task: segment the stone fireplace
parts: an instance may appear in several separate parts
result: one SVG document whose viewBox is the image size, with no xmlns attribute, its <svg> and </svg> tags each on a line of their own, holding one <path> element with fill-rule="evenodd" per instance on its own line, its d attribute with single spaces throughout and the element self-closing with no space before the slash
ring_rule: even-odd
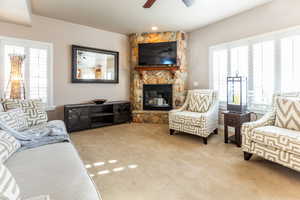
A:
<svg viewBox="0 0 300 200">
<path fill-rule="evenodd" d="M 187 65 L 186 58 L 187 34 L 180 31 L 175 32 L 147 33 L 137 34 L 133 34 L 129 36 L 131 51 L 131 57 L 130 61 L 131 65 L 131 82 L 130 95 L 133 111 L 132 110 L 133 117 L 133 121 L 139 123 L 168 123 L 168 113 L 170 109 L 178 108 L 183 105 L 186 97 L 187 89 Z M 138 66 L 138 44 L 141 43 L 170 42 L 177 41 L 177 60 L 178 66 L 169 67 L 155 66 Z M 165 92 L 160 92 L 161 88 L 163 85 L 169 88 L 171 87 L 171 98 L 164 96 Z M 152 87 L 156 87 L 158 91 L 154 92 L 145 93 L 145 88 L 147 90 Z M 144 101 L 148 98 L 151 99 L 147 106 Z M 170 104 L 168 108 L 163 108 L 166 104 Z M 156 96 L 158 97 L 151 97 Z"/>
<path fill-rule="evenodd" d="M 143 87 L 143 110 L 171 110 L 173 106 L 172 95 L 172 84 L 144 84 Z"/>
</svg>

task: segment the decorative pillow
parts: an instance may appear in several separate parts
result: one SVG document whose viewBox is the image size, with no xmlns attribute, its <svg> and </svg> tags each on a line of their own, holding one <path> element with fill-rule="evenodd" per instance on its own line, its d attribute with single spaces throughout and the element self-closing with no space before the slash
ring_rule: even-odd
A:
<svg viewBox="0 0 300 200">
<path fill-rule="evenodd" d="M 276 113 L 275 126 L 282 128 L 290 129 L 293 130 L 300 131 L 300 99 L 298 98 L 289 98 L 279 97 L 277 98 L 276 99 Z"/>
<path fill-rule="evenodd" d="M 3 102 L 4 109 L 7 111 L 8 110 L 14 109 L 16 108 L 20 108 L 24 111 L 29 127 L 31 127 L 48 121 L 47 113 L 45 110 L 44 104 L 43 104 L 41 100 L 18 100 L 8 99 Z"/>
<path fill-rule="evenodd" d="M 4 108 L 2 102 L 0 100 L 0 112 L 4 112 Z"/>
<path fill-rule="evenodd" d="M 190 97 L 190 99 L 188 107 L 188 111 L 195 112 L 204 113 L 208 111 L 211 103 L 212 98 L 212 94 L 208 93 L 206 94 L 196 93 L 192 93 Z"/>
<path fill-rule="evenodd" d="M 18 131 L 22 131 L 26 129 L 28 129 L 28 125 L 24 112 L 20 109 L 15 109 L 5 112 L 0 112 L 0 128 L 8 131 L 13 130 Z"/>
<path fill-rule="evenodd" d="M 50 199 L 49 195 L 44 195 L 42 196 L 32 197 L 25 200 L 50 200 Z M 1 200 L 1 197 L 0 199 Z"/>
<path fill-rule="evenodd" d="M 20 190 L 14 178 L 9 171 L 4 165 L 0 163 L 0 199 L 16 200 L 20 200 Z"/>
<path fill-rule="evenodd" d="M 14 153 L 21 147 L 21 145 L 18 140 L 15 139 L 15 138 L 4 131 L 2 130 L 0 130 L 0 164 L 1 162 L 3 163 Z"/>
</svg>

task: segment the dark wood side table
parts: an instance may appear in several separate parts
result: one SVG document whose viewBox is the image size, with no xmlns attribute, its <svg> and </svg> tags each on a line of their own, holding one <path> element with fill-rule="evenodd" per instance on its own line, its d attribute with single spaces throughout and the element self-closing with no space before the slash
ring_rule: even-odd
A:
<svg viewBox="0 0 300 200">
<path fill-rule="evenodd" d="M 241 132 L 240 134 L 242 124 L 246 122 L 250 122 L 251 120 L 251 113 L 249 112 L 241 113 L 233 112 L 225 111 L 227 112 L 223 112 L 224 116 L 224 132 L 225 130 L 224 137 L 224 142 L 227 143 L 228 143 L 228 139 L 229 140 L 234 143 L 239 147 L 241 147 L 241 140 L 242 142 L 241 136 Z M 235 129 L 235 135 L 228 137 L 228 126 L 234 127 Z"/>
</svg>

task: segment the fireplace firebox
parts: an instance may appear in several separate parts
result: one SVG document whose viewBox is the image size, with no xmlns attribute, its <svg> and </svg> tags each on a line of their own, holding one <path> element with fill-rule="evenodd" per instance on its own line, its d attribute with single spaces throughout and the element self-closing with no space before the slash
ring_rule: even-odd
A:
<svg viewBox="0 0 300 200">
<path fill-rule="evenodd" d="M 171 110 L 172 108 L 172 92 L 173 94 L 172 88 L 172 84 L 144 84 L 143 87 L 143 109 L 146 110 Z"/>
</svg>

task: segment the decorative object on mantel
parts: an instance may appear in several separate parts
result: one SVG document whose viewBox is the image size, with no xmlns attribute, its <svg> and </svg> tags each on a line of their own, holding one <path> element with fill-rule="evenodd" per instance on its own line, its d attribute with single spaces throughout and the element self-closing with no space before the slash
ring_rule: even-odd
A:
<svg viewBox="0 0 300 200">
<path fill-rule="evenodd" d="M 119 83 L 119 53 L 115 51 L 112 51 L 92 48 L 72 45 L 72 83 Z"/>
<path fill-rule="evenodd" d="M 227 109 L 228 111 L 241 113 L 246 112 L 247 108 L 247 78 L 240 76 L 236 76 L 234 77 L 227 77 Z"/>
<path fill-rule="evenodd" d="M 11 65 L 11 69 L 8 83 L 5 90 L 4 97 L 6 99 L 25 99 L 25 86 L 22 69 L 22 66 L 25 59 L 25 55 L 9 54 Z"/>
</svg>

